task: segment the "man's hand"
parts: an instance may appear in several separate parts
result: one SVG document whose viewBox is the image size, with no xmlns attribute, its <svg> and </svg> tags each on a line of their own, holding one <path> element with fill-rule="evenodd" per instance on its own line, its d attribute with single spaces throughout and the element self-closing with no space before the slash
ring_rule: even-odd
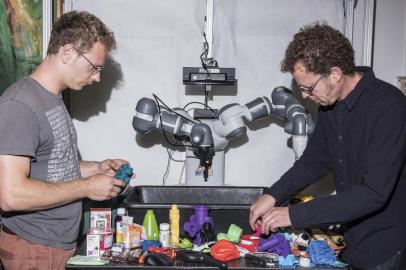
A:
<svg viewBox="0 0 406 270">
<path fill-rule="evenodd" d="M 106 200 L 117 197 L 117 196 L 126 185 L 123 181 L 114 178 L 105 174 L 97 174 L 90 177 L 84 181 L 86 184 L 86 197 L 87 197 L 93 200 L 99 201 Z"/>
<path fill-rule="evenodd" d="M 116 169 L 117 171 L 121 166 L 125 164 L 129 164 L 129 162 L 125 160 L 119 159 L 107 159 L 101 162 L 93 161 L 80 161 L 80 165 L 81 177 L 84 178 L 92 176 L 98 174 L 106 174 L 106 175 L 114 177 L 116 173 Z M 133 175 L 133 178 L 135 178 L 135 175 Z"/>
<path fill-rule="evenodd" d="M 271 210 L 263 215 L 262 216 L 261 224 L 262 224 L 261 228 L 263 234 L 268 234 L 271 232 L 269 231 L 275 232 L 278 228 L 283 227 L 287 227 L 291 226 L 291 223 L 289 215 L 289 208 L 287 207 L 273 207 Z"/>
<path fill-rule="evenodd" d="M 128 161 L 127 161 L 120 159 L 108 159 L 101 162 L 99 162 L 98 167 L 99 172 L 97 173 L 107 174 L 105 175 L 113 176 L 115 175 L 117 170 L 123 165 L 125 164 L 129 164 Z"/>
<path fill-rule="evenodd" d="M 263 194 L 265 195 L 260 196 L 257 200 L 250 208 L 250 214 L 249 221 L 250 225 L 253 230 L 256 230 L 256 227 L 262 223 L 261 219 L 263 215 L 270 211 L 275 205 L 276 201 L 273 196 L 267 194 Z"/>
</svg>

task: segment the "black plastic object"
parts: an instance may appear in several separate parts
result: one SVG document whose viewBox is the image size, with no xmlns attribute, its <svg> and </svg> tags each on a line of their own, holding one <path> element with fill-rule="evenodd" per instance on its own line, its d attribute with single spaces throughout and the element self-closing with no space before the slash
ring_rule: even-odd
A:
<svg viewBox="0 0 406 270">
<path fill-rule="evenodd" d="M 245 259 L 246 263 L 251 264 L 255 266 L 262 267 L 275 267 L 275 264 L 279 261 L 279 257 L 276 253 L 262 252 L 251 252 L 253 253 L 249 253 L 245 254 Z"/>
<path fill-rule="evenodd" d="M 198 108 L 194 110 L 194 119 L 218 119 L 219 117 L 219 110 L 217 109 L 198 109 Z"/>
<path fill-rule="evenodd" d="M 202 252 L 189 250 L 178 250 L 176 254 L 176 259 L 179 260 L 190 263 L 203 263 L 207 265 L 218 267 L 219 269 L 224 270 L 228 269 L 227 263 L 221 262 Z"/>
<path fill-rule="evenodd" d="M 236 81 L 235 74 L 235 68 L 227 68 L 209 67 L 205 69 L 201 67 L 183 67 L 183 84 L 188 85 L 234 85 Z"/>
<path fill-rule="evenodd" d="M 204 243 L 210 242 L 215 240 L 214 228 L 212 226 L 209 222 L 205 222 L 207 223 L 204 223 L 200 231 L 200 236 L 203 244 Z"/>
<path fill-rule="evenodd" d="M 245 260 L 248 264 L 252 264 L 252 265 L 261 267 L 265 267 L 267 266 L 267 262 L 266 259 L 262 258 L 258 256 L 252 255 L 248 253 L 249 254 L 245 254 Z"/>
<path fill-rule="evenodd" d="M 173 260 L 169 259 L 171 258 L 165 254 L 161 253 L 150 253 L 146 255 L 144 259 L 144 264 L 150 266 L 171 266 L 174 264 Z"/>
</svg>

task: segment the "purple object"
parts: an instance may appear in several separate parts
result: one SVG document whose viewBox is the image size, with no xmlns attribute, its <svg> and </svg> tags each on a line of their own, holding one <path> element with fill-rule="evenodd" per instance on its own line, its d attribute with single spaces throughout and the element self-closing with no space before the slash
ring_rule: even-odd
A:
<svg viewBox="0 0 406 270">
<path fill-rule="evenodd" d="M 187 232 L 192 239 L 194 243 L 199 244 L 197 245 L 202 244 L 202 241 L 200 235 L 200 231 L 203 225 L 203 224 L 208 223 L 214 228 L 214 226 L 212 218 L 208 216 L 209 207 L 204 205 L 199 205 L 194 208 L 195 212 L 194 215 L 191 215 L 188 222 L 185 223 L 183 227 L 184 231 Z"/>
<path fill-rule="evenodd" d="M 285 238 L 283 234 L 272 234 L 271 236 L 266 239 L 261 239 L 259 244 L 257 248 L 257 250 L 261 252 L 268 251 L 275 253 L 281 256 L 286 256 L 290 254 L 291 254 L 289 241 Z"/>
</svg>

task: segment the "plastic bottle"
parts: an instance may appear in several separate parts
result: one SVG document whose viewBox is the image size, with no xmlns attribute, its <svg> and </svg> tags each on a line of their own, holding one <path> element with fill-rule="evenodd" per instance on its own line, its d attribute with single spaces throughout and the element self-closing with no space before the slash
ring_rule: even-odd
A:
<svg viewBox="0 0 406 270">
<path fill-rule="evenodd" d="M 170 245 L 170 227 L 168 223 L 161 223 L 159 227 L 160 231 L 159 232 L 159 241 L 162 245 L 162 247 L 169 247 Z"/>
<path fill-rule="evenodd" d="M 115 218 L 115 222 L 116 238 L 116 242 L 119 243 L 123 243 L 124 238 L 123 240 L 124 226 L 123 219 L 122 217 L 126 215 L 126 209 L 124 208 L 117 208 L 117 214 Z"/>
<path fill-rule="evenodd" d="M 176 204 L 172 204 L 172 206 L 169 212 L 170 228 L 170 244 L 174 246 L 178 244 L 179 242 L 179 226 L 180 214 L 179 209 L 178 209 Z"/>
<path fill-rule="evenodd" d="M 144 226 L 146 230 L 146 234 L 147 240 L 159 241 L 159 232 L 157 223 L 153 210 L 149 209 L 149 211 L 148 209 L 144 218 L 143 225 Z"/>
</svg>

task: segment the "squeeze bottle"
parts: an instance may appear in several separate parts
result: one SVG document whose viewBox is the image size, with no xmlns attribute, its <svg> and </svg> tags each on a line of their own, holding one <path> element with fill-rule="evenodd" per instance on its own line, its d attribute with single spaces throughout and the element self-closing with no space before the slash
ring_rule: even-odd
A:
<svg viewBox="0 0 406 270">
<path fill-rule="evenodd" d="M 147 240 L 159 241 L 159 232 L 157 223 L 153 210 L 149 209 L 149 211 L 148 209 L 144 218 L 143 225 L 144 226 L 146 230 L 146 234 Z"/>
<path fill-rule="evenodd" d="M 178 244 L 179 242 L 179 226 L 180 214 L 176 204 L 172 204 L 172 206 L 169 212 L 170 230 L 170 244 L 174 246 Z"/>
</svg>

